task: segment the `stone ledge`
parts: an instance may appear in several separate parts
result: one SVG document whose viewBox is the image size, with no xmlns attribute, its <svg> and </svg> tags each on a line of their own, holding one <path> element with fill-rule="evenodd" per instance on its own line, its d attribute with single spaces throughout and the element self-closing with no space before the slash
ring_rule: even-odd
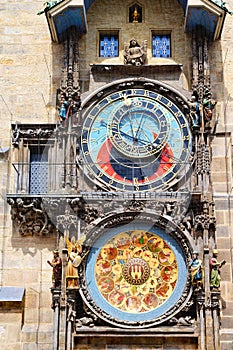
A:
<svg viewBox="0 0 233 350">
<path fill-rule="evenodd" d="M 118 337 L 160 337 L 166 333 L 166 337 L 191 337 L 195 338 L 198 337 L 194 327 L 179 327 L 173 326 L 171 327 L 165 327 L 138 329 L 137 327 L 137 331 L 135 334 L 135 329 L 109 328 L 111 327 L 97 327 L 93 328 L 85 327 L 81 327 L 80 330 L 76 330 L 76 336 L 81 337 L 101 337 L 103 336 L 108 337 L 112 337 L 114 334 Z"/>
<path fill-rule="evenodd" d="M 136 66 L 132 65 L 116 64 L 90 64 L 91 70 L 94 73 L 107 73 L 111 74 L 114 72 L 126 74 L 129 74 L 142 75 L 146 73 L 153 73 L 157 72 L 162 73 L 170 72 L 168 73 L 180 71 L 181 72 L 183 66 L 184 65 L 175 63 L 172 63 L 168 64 L 159 64 L 149 65 L 151 64 L 146 65 Z"/>
</svg>

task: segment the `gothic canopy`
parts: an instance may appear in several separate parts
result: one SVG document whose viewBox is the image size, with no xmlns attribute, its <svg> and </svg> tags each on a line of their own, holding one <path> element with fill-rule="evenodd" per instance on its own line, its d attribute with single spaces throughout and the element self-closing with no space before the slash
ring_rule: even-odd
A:
<svg viewBox="0 0 233 350">
<path fill-rule="evenodd" d="M 52 40 L 56 42 L 60 42 L 63 41 L 64 35 L 69 28 L 73 26 L 82 34 L 87 32 L 87 18 L 86 16 L 90 7 L 95 0 L 55 0 L 46 3 L 46 7 L 43 12 L 45 12 L 51 34 Z M 222 29 L 226 13 L 229 12 L 222 2 L 217 0 L 213 1 L 209 0 L 177 0 L 180 6 L 182 6 L 184 13 L 184 32 L 188 33 L 193 31 L 200 27 L 204 28 L 204 29 L 211 40 L 219 39 Z"/>
</svg>

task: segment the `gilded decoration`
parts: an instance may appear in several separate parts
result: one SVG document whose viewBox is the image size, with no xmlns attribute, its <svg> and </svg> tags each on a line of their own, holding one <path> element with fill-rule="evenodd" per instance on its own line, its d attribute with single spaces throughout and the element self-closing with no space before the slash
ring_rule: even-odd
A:
<svg viewBox="0 0 233 350">
<path fill-rule="evenodd" d="M 178 230 L 175 234 L 168 233 L 168 221 L 165 230 L 160 226 L 156 225 L 145 219 L 122 223 L 123 216 L 118 218 L 118 225 L 111 225 L 109 219 L 107 227 L 104 222 L 100 228 L 95 229 L 95 239 L 87 259 L 87 269 L 81 273 L 81 294 L 88 306 L 92 308 L 95 314 L 105 321 L 125 327 L 126 325 L 134 326 L 140 323 L 142 327 L 159 324 L 171 318 L 180 310 L 181 306 L 186 304 L 191 296 L 185 249 L 183 245 L 184 239 L 181 240 Z M 102 233 L 99 236 L 99 229 Z M 91 238 L 89 235 L 88 244 Z M 85 282 L 83 279 L 85 274 Z"/>
<path fill-rule="evenodd" d="M 164 303 L 172 294 L 176 285 L 178 275 L 177 262 L 172 248 L 161 238 L 157 235 L 143 230 L 130 230 L 119 234 L 109 240 L 102 248 L 97 258 L 95 269 L 95 277 L 98 288 L 103 297 L 113 306 L 125 312 L 129 312 L 138 313 L 153 310 Z"/>
</svg>

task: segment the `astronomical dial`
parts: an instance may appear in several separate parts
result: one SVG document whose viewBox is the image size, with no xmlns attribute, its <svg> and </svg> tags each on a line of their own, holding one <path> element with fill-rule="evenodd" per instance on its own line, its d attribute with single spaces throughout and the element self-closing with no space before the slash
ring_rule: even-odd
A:
<svg viewBox="0 0 233 350">
<path fill-rule="evenodd" d="M 100 317 L 104 317 L 104 313 L 116 317 L 110 322 L 123 323 L 125 327 L 124 321 L 133 325 L 138 322 L 145 322 L 158 323 L 162 321 L 159 318 L 169 310 L 173 310 L 165 317 L 169 317 L 174 310 L 175 305 L 182 296 L 187 282 L 187 269 L 185 257 L 183 252 L 177 241 L 162 229 L 153 225 L 140 221 L 136 221 L 129 224 L 106 229 L 102 235 L 96 241 L 88 258 L 88 267 L 86 270 L 86 284 L 88 287 L 89 299 L 93 299 L 98 309 L 103 311 Z"/>
<path fill-rule="evenodd" d="M 115 190 L 123 191 L 146 191 L 161 188 L 166 188 L 178 181 L 178 176 L 187 169 L 190 161 L 191 145 L 191 135 L 188 123 L 185 117 L 175 104 L 167 98 L 153 91 L 142 89 L 129 89 L 112 93 L 97 102 L 87 110 L 82 131 L 81 143 L 83 156 L 90 173 L 94 175 L 98 181 Z"/>
</svg>

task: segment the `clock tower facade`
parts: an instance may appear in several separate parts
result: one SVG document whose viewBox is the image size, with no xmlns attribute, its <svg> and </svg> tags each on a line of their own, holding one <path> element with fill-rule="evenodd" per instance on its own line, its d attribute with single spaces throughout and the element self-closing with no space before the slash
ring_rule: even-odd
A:
<svg viewBox="0 0 233 350">
<path fill-rule="evenodd" d="M 38 243 L 38 250 L 54 250 L 52 286 L 47 292 L 43 292 L 43 262 L 41 266 L 41 294 L 51 293 L 52 304 L 51 339 L 47 341 L 51 349 L 81 350 L 114 349 L 137 350 L 151 349 L 229 350 L 231 333 L 226 320 L 221 334 L 221 317 L 224 312 L 224 298 L 229 298 L 231 249 L 224 245 L 230 237 L 221 238 L 221 202 L 224 197 L 214 171 L 221 136 L 226 141 L 227 131 L 218 126 L 226 121 L 222 115 L 225 95 L 218 88 L 213 56 L 222 34 L 229 10 L 224 6 L 213 1 L 194 2 L 177 0 L 127 3 L 123 0 L 115 2 L 62 0 L 46 3 L 36 20 L 43 21 L 50 34 L 51 46 L 56 54 L 51 53 L 53 109 L 49 115 L 50 121 L 20 123 L 12 122 L 12 159 L 15 181 L 7 195 L 7 201 L 10 206 L 14 236 L 27 241 L 27 245 Z M 23 331 L 31 333 L 25 324 Z M 23 341 L 26 347 L 27 339 L 24 333 Z M 218 250 L 222 257 L 227 260 L 217 258 Z M 45 237 L 44 247 L 39 247 Z"/>
</svg>

